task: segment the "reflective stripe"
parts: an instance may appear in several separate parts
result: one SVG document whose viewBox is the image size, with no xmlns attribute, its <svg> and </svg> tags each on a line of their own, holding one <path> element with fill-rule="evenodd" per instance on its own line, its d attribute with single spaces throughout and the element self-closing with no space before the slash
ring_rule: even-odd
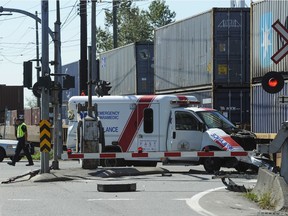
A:
<svg viewBox="0 0 288 216">
<path fill-rule="evenodd" d="M 22 124 L 17 127 L 17 138 L 21 138 L 24 137 L 25 133 L 22 129 L 22 126 L 26 126 L 27 127 L 25 123 L 23 122 Z M 27 128 L 26 129 L 27 131 Z"/>
</svg>

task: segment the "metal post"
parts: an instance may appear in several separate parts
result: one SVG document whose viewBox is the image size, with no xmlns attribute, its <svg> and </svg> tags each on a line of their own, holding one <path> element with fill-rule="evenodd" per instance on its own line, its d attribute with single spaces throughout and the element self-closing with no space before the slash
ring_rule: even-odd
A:
<svg viewBox="0 0 288 216">
<path fill-rule="evenodd" d="M 91 55 L 90 58 L 90 63 L 91 67 L 89 71 L 88 80 L 89 85 L 88 88 L 88 115 L 92 117 L 92 109 L 93 111 L 92 104 L 92 72 L 93 74 L 96 70 L 96 0 L 92 0 L 92 4 L 91 21 L 91 49 L 89 53 Z"/>
<path fill-rule="evenodd" d="M 87 95 L 87 82 L 88 78 L 87 65 L 87 0 L 80 0 L 80 33 L 81 31 L 80 37 L 80 41 L 81 45 L 80 50 L 80 58 L 79 85 L 80 87 L 79 92 L 79 96 L 83 90 Z"/>
<path fill-rule="evenodd" d="M 39 47 L 39 31 L 38 22 L 36 19 L 36 70 L 37 83 L 39 80 L 41 68 L 40 67 L 40 62 Z M 40 98 L 37 98 L 37 107 L 40 107 Z M 36 10 L 35 14 L 37 18 L 38 16 L 38 12 Z"/>
<path fill-rule="evenodd" d="M 54 71 L 56 76 L 55 77 L 55 92 L 54 99 L 55 97 L 54 106 L 54 131 L 53 135 L 54 139 L 53 154 L 53 162 L 52 164 L 54 169 L 59 169 L 59 164 L 58 157 L 59 149 L 63 149 L 62 143 L 60 141 L 60 137 L 62 137 L 62 120 L 60 110 L 61 105 L 59 95 L 62 94 L 61 87 L 62 85 L 60 76 L 57 76 L 57 74 L 61 74 L 61 65 L 60 44 L 60 24 L 61 26 L 60 17 L 60 9 L 59 0 L 56 0 L 56 7 L 57 13 L 56 22 L 54 23 L 55 31 L 55 37 L 54 46 L 55 50 L 54 55 Z"/>
<path fill-rule="evenodd" d="M 49 16 L 48 11 L 49 7 L 48 0 L 42 0 L 41 3 L 42 10 L 41 16 L 42 24 L 41 22 L 42 28 L 42 76 L 50 75 L 49 64 L 49 36 L 48 32 L 49 26 Z M 47 119 L 49 119 L 49 92 L 46 88 L 42 88 L 41 101 L 41 118 L 42 120 Z M 50 172 L 49 167 L 49 153 L 45 152 L 41 152 L 41 169 L 40 173 L 48 173 Z"/>
<path fill-rule="evenodd" d="M 118 30 L 117 15 L 117 11 L 119 3 L 119 1 L 117 0 L 113 0 L 113 10 L 112 8 L 113 14 L 113 42 L 114 48 L 117 48 L 118 46 Z"/>
<path fill-rule="evenodd" d="M 88 85 L 88 105 L 87 109 L 88 113 L 88 116 L 83 119 L 83 152 L 86 153 L 92 153 L 99 152 L 98 128 L 97 125 L 98 124 L 97 119 L 95 116 L 93 118 L 92 113 L 93 109 L 92 108 L 92 72 L 95 70 L 96 66 L 96 1 L 94 0 L 92 1 L 91 28 L 91 34 L 92 42 L 91 40 L 92 45 L 89 49 L 89 62 L 91 66 L 90 68 L 89 66 Z M 98 160 L 96 159 L 85 159 L 82 163 L 82 168 L 87 169 L 96 169 L 98 166 Z"/>
</svg>

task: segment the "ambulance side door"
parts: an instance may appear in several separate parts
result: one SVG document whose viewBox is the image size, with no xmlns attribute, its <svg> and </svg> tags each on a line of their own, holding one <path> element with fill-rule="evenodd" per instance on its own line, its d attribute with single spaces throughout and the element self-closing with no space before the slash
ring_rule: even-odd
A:
<svg viewBox="0 0 288 216">
<path fill-rule="evenodd" d="M 170 130 L 169 128 L 170 134 L 170 141 L 167 145 L 169 151 L 198 151 L 201 149 L 201 145 L 203 136 L 203 132 L 202 125 L 194 114 L 180 109 L 178 110 L 176 109 L 171 111 L 170 126 Z"/>
</svg>

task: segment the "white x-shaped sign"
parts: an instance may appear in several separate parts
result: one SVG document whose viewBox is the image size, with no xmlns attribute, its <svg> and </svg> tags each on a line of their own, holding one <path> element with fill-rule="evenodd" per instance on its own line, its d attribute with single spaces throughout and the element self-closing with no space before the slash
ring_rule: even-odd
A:
<svg viewBox="0 0 288 216">
<path fill-rule="evenodd" d="M 272 26 L 275 31 L 284 39 L 286 43 L 270 58 L 272 59 L 274 63 L 278 64 L 288 53 L 288 31 L 282 23 L 278 20 L 272 25 Z"/>
</svg>

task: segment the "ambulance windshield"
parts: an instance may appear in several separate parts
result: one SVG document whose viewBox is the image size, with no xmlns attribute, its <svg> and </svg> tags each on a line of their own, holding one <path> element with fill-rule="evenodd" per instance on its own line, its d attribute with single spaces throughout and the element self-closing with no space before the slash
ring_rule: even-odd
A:
<svg viewBox="0 0 288 216">
<path fill-rule="evenodd" d="M 202 112 L 197 112 L 197 113 L 202 120 L 208 127 L 209 128 L 215 128 L 228 129 L 232 129 L 237 127 L 232 123 L 225 117 L 220 113 L 217 111 L 200 111 Z"/>
</svg>

